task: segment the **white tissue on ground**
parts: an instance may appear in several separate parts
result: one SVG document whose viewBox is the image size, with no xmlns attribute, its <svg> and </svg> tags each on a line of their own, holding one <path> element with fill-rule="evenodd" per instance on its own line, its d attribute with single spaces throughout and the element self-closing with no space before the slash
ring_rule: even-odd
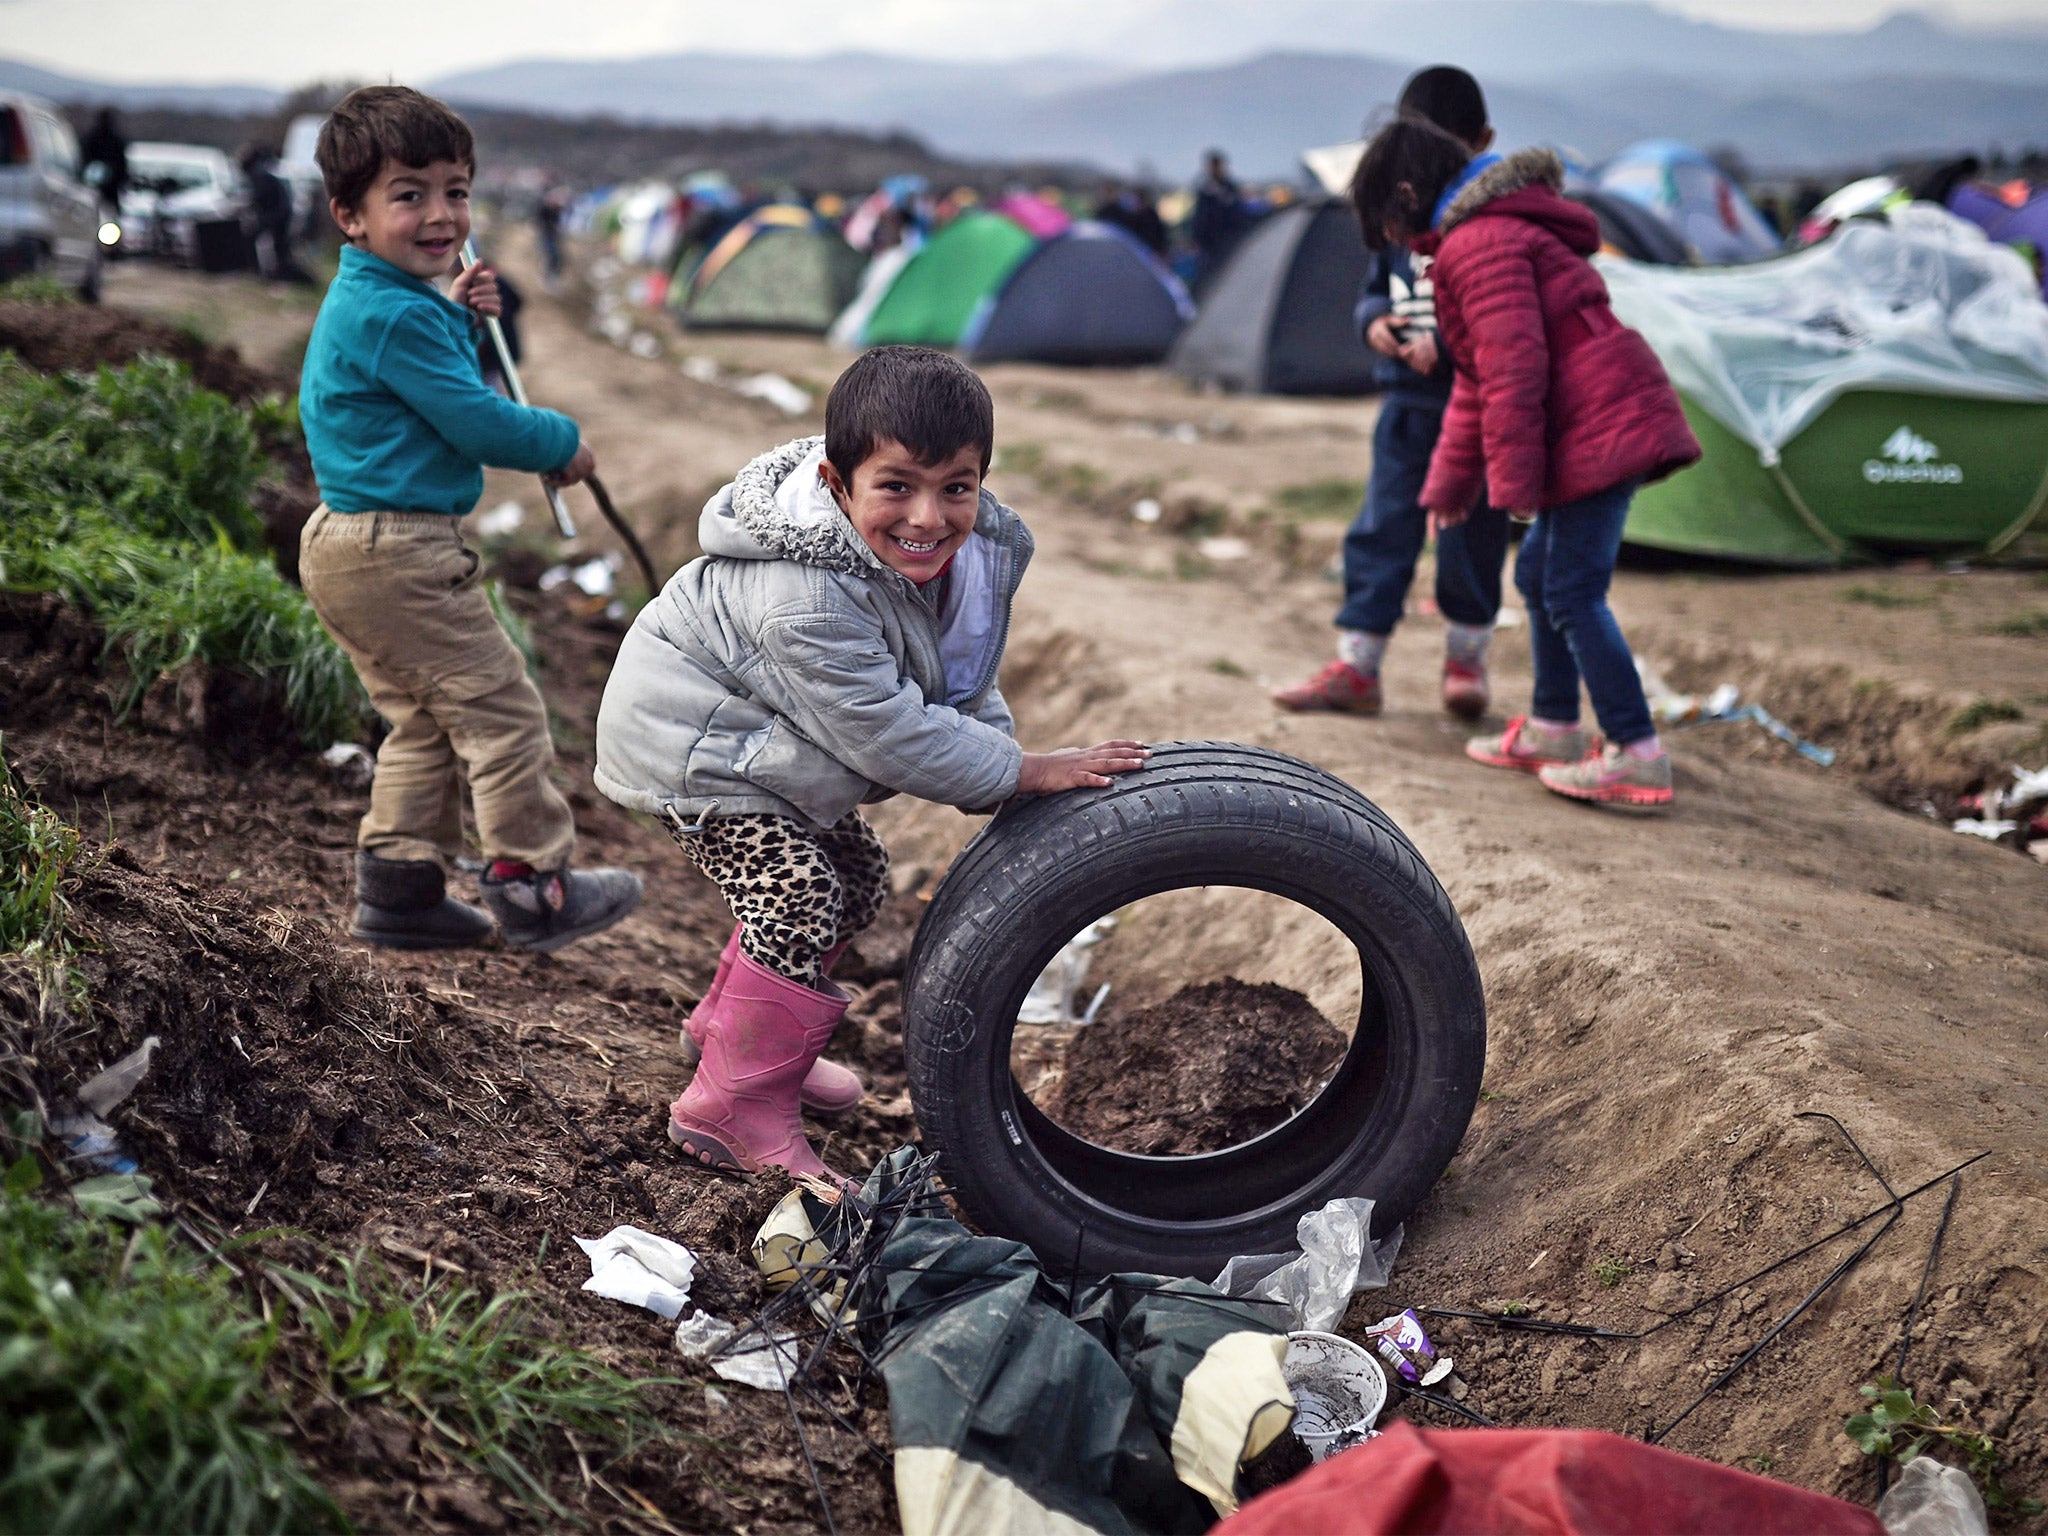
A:
<svg viewBox="0 0 2048 1536">
<path fill-rule="evenodd" d="M 801 1364 L 791 1336 L 778 1335 L 771 1339 L 757 1332 L 749 1336 L 739 1348 L 729 1353 L 719 1353 L 739 1335 L 737 1326 L 702 1311 L 680 1322 L 675 1335 L 677 1348 L 686 1358 L 708 1359 L 715 1373 L 723 1379 L 762 1390 L 782 1391 Z"/>
<path fill-rule="evenodd" d="M 1356 1292 L 1386 1286 L 1404 1235 L 1399 1227 L 1377 1243 L 1369 1237 L 1373 1202 L 1366 1197 L 1336 1199 L 1299 1219 L 1297 1227 L 1298 1252 L 1233 1257 L 1214 1281 L 1215 1290 L 1229 1297 L 1284 1303 L 1286 1325 L 1290 1330 L 1333 1331 Z"/>
<path fill-rule="evenodd" d="M 667 1319 L 677 1317 L 687 1305 L 696 1261 L 690 1249 L 630 1225 L 623 1225 L 596 1239 L 574 1238 L 592 1262 L 592 1273 L 581 1289 L 610 1299 L 645 1308 Z"/>
<path fill-rule="evenodd" d="M 515 532 L 523 525 L 526 509 L 517 501 L 507 500 L 476 517 L 475 530 L 481 536 L 487 538 L 505 537 Z"/>
</svg>

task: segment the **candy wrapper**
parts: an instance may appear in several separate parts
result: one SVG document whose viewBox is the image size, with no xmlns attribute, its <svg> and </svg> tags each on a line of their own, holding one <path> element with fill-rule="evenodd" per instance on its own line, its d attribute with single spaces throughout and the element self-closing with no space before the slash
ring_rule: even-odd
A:
<svg viewBox="0 0 2048 1536">
<path fill-rule="evenodd" d="M 1366 1337 L 1389 1367 L 1404 1381 L 1412 1385 L 1430 1387 L 1448 1376 L 1454 1367 L 1450 1357 L 1440 1357 L 1413 1310 L 1405 1310 L 1367 1329 Z"/>
</svg>

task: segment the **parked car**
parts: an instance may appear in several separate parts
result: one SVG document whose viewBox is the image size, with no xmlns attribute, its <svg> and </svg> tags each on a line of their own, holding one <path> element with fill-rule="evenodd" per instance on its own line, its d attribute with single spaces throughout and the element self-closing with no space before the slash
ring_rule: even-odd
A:
<svg viewBox="0 0 2048 1536">
<path fill-rule="evenodd" d="M 128 187 L 122 199 L 121 244 L 124 253 L 166 257 L 190 266 L 211 265 L 201 259 L 202 228 L 240 223 L 246 206 L 246 183 L 241 171 L 223 151 L 210 146 L 149 141 L 133 142 L 128 149 Z"/>
<path fill-rule="evenodd" d="M 23 93 L 0 91 L 0 279 L 32 274 L 47 275 L 93 301 L 99 295 L 105 252 L 100 237 L 102 221 L 97 193 L 82 180 L 79 143 L 69 124 L 52 104 Z"/>
</svg>

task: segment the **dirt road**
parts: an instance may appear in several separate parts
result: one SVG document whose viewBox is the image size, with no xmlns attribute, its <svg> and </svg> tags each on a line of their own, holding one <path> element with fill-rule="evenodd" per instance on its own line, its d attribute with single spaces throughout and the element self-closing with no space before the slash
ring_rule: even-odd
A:
<svg viewBox="0 0 2048 1536">
<path fill-rule="evenodd" d="M 1829 772 L 1735 726 L 1673 735 L 1679 806 L 1654 822 L 1588 811 L 1464 760 L 1459 730 L 1433 707 L 1439 622 L 1412 609 L 1388 660 L 1389 715 L 1378 721 L 1276 715 L 1265 689 L 1321 662 L 1336 590 L 1320 569 L 1341 521 L 1274 512 L 1280 490 L 1364 476 L 1369 405 L 1201 397 L 1156 374 L 997 367 L 987 374 L 998 401 L 998 492 L 1024 512 L 1040 540 L 1003 683 L 1029 747 L 1110 736 L 1238 738 L 1298 754 L 1354 782 L 1406 828 L 1451 894 L 1470 932 L 1488 989 L 1491 1050 L 1482 1103 L 1453 1169 L 1410 1228 L 1391 1292 L 1355 1304 L 1352 1325 L 1401 1305 L 1532 1306 L 1542 1315 L 1638 1330 L 1883 1201 L 1883 1191 L 1818 1111 L 1838 1118 L 1901 1191 L 1981 1150 L 1993 1154 L 1966 1174 L 1906 1371 L 1922 1398 L 2005 1440 L 2005 1476 L 2017 1491 L 2048 1492 L 2048 1350 L 2048 868 L 1879 802 L 1866 784 L 1905 800 L 2015 752 L 2039 766 L 2048 640 L 1985 631 L 2048 607 L 2048 587 L 2026 573 L 1741 577 L 1697 570 L 1623 575 L 1616 603 L 1640 650 L 1689 684 L 1739 677 L 1857 717 L 1859 752 Z M 808 340 L 662 337 L 670 356 L 641 359 L 589 333 L 582 309 L 535 300 L 524 315 L 534 396 L 577 415 L 614 492 L 667 566 L 689 552 L 696 505 L 751 452 L 820 424 L 682 375 L 682 356 L 710 357 L 731 374 L 775 370 L 821 394 L 843 360 Z M 1868 1501 L 1872 1470 L 1840 1433 L 1862 1383 L 1889 1371 L 1940 1208 L 1919 1199 L 1864 1264 L 1668 1438 L 1670 1446 Z M 1598 1342 L 1444 1327 L 1474 1408 L 1510 1424 L 1589 1424 L 1634 1433 L 1669 1420 L 1848 1250 L 1839 1243 L 1642 1342 Z M 595 842 L 655 874 L 647 909 L 613 936 L 550 963 L 488 958 L 412 968 L 487 998 L 506 970 L 536 974 L 516 1012 L 538 1018 L 543 984 L 560 986 L 556 1009 L 618 1062 L 591 1091 L 617 1124 L 650 1119 L 669 1073 L 662 1030 L 582 1001 L 579 982 L 629 978 L 632 998 L 686 994 L 708 969 L 715 914 L 676 925 L 670 903 L 703 913 L 704 894 L 657 839 L 586 795 Z M 893 802 L 878 815 L 911 890 L 943 866 L 974 825 L 951 811 Z M 1523 630 L 1508 629 L 1496 649 L 1499 697 L 1517 709 L 1529 686 Z M 1221 973 L 1215 954 L 1162 932 L 1159 959 L 1190 981 Z M 1981 696 L 2011 702 L 2019 720 L 1951 735 L 1954 711 Z M 595 643 L 571 658 L 574 730 L 605 660 Z M 707 1197 L 681 1170 L 656 1166 L 649 1183 L 693 1210 Z M 494 475 L 484 505 L 510 497 L 541 513 L 530 480 Z M 1128 515 L 1144 494 L 1165 505 L 1150 527 Z M 738 1238 L 707 1214 L 693 1235 Z M 340 867 L 330 855 L 321 876 L 338 901 Z"/>
</svg>

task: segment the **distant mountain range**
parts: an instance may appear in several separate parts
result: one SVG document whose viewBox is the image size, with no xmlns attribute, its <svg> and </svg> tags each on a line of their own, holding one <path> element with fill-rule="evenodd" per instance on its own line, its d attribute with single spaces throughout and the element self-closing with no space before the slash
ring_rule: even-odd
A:
<svg viewBox="0 0 2048 1536">
<path fill-rule="evenodd" d="M 1263 0 L 1256 6 L 1160 0 L 1124 57 L 1190 57 L 1181 67 L 1140 69 L 1099 58 L 1049 56 L 1019 61 L 941 63 L 868 52 L 800 59 L 697 53 L 602 61 L 522 60 L 422 82 L 456 102 L 573 116 L 602 114 L 651 123 L 759 123 L 908 131 L 953 157 L 1078 161 L 1183 179 L 1209 145 L 1226 148 L 1243 174 L 1292 175 L 1300 149 L 1355 136 L 1418 62 L 1455 60 L 1481 76 L 1505 142 L 1552 142 L 1597 161 L 1640 137 L 1669 137 L 1738 150 L 1759 168 L 1829 170 L 1957 150 L 2048 144 L 2048 31 L 1999 35 L 1956 30 L 1918 14 L 1901 14 L 1863 32 L 1769 33 L 1693 21 L 1639 1 L 1535 0 Z M 274 108 L 281 94 L 246 86 L 103 86 L 0 60 L 0 85 L 66 99 L 256 111 Z"/>
</svg>

